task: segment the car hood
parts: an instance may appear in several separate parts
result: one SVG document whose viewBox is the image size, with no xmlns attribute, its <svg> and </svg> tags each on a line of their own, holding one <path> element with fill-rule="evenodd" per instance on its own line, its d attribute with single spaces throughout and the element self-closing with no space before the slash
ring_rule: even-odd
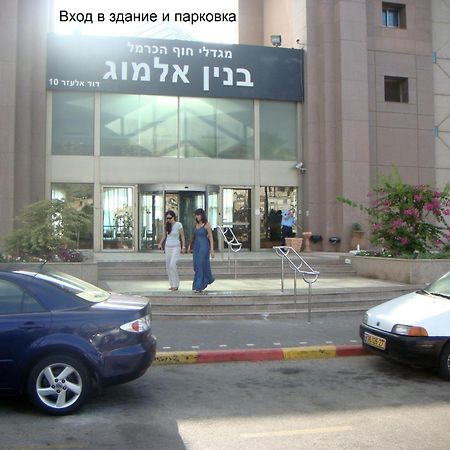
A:
<svg viewBox="0 0 450 450">
<path fill-rule="evenodd" d="M 144 297 L 128 295 L 112 292 L 111 292 L 110 298 L 105 301 L 93 304 L 91 308 L 95 309 L 134 310 L 140 310 L 146 308 L 149 304 L 149 300 Z"/>
<path fill-rule="evenodd" d="M 450 335 L 450 300 L 436 296 L 412 292 L 372 308 L 367 311 L 367 325 L 379 329 L 390 332 L 394 325 L 400 324 L 414 326 L 420 326 L 425 328 L 430 336 L 441 336 Z"/>
</svg>

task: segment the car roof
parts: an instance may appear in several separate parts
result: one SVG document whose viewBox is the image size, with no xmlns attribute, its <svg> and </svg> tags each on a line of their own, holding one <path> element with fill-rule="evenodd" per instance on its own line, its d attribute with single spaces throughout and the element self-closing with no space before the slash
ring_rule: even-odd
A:
<svg viewBox="0 0 450 450">
<path fill-rule="evenodd" d="M 24 266 L 20 266 L 21 272 L 13 270 L 0 270 L 0 279 L 4 279 L 12 281 L 20 285 L 25 290 L 35 297 L 49 310 L 59 310 L 79 308 L 88 306 L 88 302 L 73 294 L 62 289 L 55 284 L 41 278 L 35 277 L 40 272 L 26 271 Z"/>
</svg>

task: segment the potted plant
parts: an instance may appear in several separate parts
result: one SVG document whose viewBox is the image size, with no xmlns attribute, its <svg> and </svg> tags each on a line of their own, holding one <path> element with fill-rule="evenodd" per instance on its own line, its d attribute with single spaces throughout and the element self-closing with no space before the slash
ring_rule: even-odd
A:
<svg viewBox="0 0 450 450">
<path fill-rule="evenodd" d="M 350 244 L 352 249 L 354 250 L 359 248 L 363 248 L 367 246 L 367 243 L 364 237 L 365 232 L 364 232 L 360 223 L 356 222 L 352 224 L 352 236 Z"/>
</svg>

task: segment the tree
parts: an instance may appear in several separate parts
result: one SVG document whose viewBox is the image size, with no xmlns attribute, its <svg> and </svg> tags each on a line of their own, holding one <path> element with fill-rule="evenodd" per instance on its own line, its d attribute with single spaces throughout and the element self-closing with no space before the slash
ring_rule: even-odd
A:
<svg viewBox="0 0 450 450">
<path fill-rule="evenodd" d="M 59 249 L 68 247 L 77 243 L 79 239 L 80 232 L 90 221 L 89 216 L 83 212 L 77 210 L 67 202 L 60 200 L 44 200 L 26 206 L 17 219 L 20 226 L 21 227 L 5 238 L 7 250 L 14 256 L 25 258 L 33 257 L 48 260 L 54 259 L 58 253 Z"/>
</svg>

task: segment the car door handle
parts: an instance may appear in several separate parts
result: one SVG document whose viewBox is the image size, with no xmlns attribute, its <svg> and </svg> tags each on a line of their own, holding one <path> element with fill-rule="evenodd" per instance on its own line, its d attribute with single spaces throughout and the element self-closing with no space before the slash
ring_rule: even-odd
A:
<svg viewBox="0 0 450 450">
<path fill-rule="evenodd" d="M 18 327 L 22 330 L 28 331 L 31 330 L 43 329 L 44 327 L 41 325 L 39 325 L 34 322 L 27 322 L 22 325 L 22 326 Z"/>
</svg>

